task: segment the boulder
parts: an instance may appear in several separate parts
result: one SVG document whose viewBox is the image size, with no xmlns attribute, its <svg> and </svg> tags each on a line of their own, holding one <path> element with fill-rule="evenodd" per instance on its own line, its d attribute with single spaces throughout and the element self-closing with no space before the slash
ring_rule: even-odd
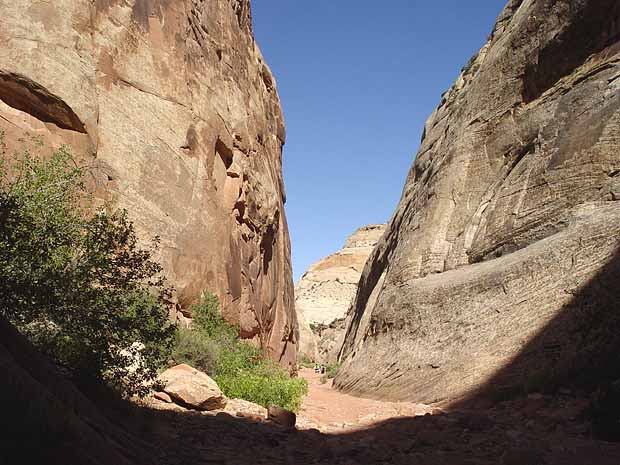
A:
<svg viewBox="0 0 620 465">
<path fill-rule="evenodd" d="M 172 399 L 167 393 L 163 392 L 155 392 L 153 395 L 154 398 L 163 402 L 168 403 L 173 403 L 173 401 Z"/>
<path fill-rule="evenodd" d="M 295 429 L 296 421 L 296 414 L 290 411 L 277 406 L 272 405 L 268 409 L 268 420 L 272 422 L 282 428 L 286 430 L 290 430 Z"/>
<path fill-rule="evenodd" d="M 225 412 L 238 417 L 246 418 L 258 421 L 266 421 L 268 414 L 268 410 L 264 407 L 255 403 L 241 399 L 229 399 L 226 404 L 224 411 Z"/>
<path fill-rule="evenodd" d="M 170 396 L 175 402 L 185 407 L 203 411 L 223 409 L 228 401 L 219 388 L 216 382 L 204 373 L 197 370 L 186 364 L 181 364 L 167 370 L 159 376 L 159 380 L 165 383 L 164 392 Z"/>
<path fill-rule="evenodd" d="M 620 348 L 618 308 L 620 296 L 620 206 L 617 193 L 620 166 L 620 3 L 616 0 L 588 0 L 569 2 L 511 0 L 502 12 L 486 44 L 463 69 L 455 84 L 446 92 L 425 126 L 418 154 L 407 178 L 399 205 L 365 267 L 347 323 L 346 335 L 340 357 L 343 362 L 334 386 L 359 395 L 428 403 L 500 395 L 570 383 L 588 387 L 620 375 L 616 357 Z"/>
</svg>

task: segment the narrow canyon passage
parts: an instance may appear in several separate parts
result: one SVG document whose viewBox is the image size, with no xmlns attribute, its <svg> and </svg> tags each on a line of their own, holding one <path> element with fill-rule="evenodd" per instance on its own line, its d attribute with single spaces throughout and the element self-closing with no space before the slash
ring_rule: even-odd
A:
<svg viewBox="0 0 620 465">
<path fill-rule="evenodd" d="M 0 0 L 0 400 L 0 465 L 200 465 L 205 464 L 620 465 L 620 0 L 488 0 L 484 2 L 262 2 L 247 0 Z M 333 380 L 308 368 L 319 363 Z"/>
</svg>

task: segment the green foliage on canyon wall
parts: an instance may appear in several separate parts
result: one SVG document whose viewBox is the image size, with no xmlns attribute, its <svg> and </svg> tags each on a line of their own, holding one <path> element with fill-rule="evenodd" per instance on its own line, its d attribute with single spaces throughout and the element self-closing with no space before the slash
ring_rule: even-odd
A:
<svg viewBox="0 0 620 465">
<path fill-rule="evenodd" d="M 175 363 L 186 363 L 209 374 L 218 384 L 223 393 L 228 397 L 244 399 L 265 406 L 276 405 L 297 412 L 307 391 L 307 383 L 304 379 L 290 377 L 289 373 L 274 362 L 264 358 L 259 349 L 240 339 L 238 328 L 225 320 L 221 314 L 217 297 L 206 292 L 198 304 L 191 307 L 193 320 L 191 328 L 180 328 L 178 334 L 173 356 Z"/>
<path fill-rule="evenodd" d="M 168 360 L 174 339 L 174 329 L 168 320 L 168 299 L 170 290 L 165 285 L 161 267 L 151 256 L 157 247 L 157 239 L 146 249 L 140 245 L 134 227 L 126 211 L 95 207 L 86 185 L 90 178 L 90 169 L 76 162 L 68 148 L 62 147 L 49 156 L 44 156 L 42 144 L 36 141 L 24 142 L 24 150 L 14 154 L 7 154 L 0 135 L 0 312 L 4 316 L 43 351 L 52 356 L 76 376 L 85 380 L 102 380 L 114 386 L 125 396 L 146 394 L 157 373 L 157 369 Z"/>
</svg>

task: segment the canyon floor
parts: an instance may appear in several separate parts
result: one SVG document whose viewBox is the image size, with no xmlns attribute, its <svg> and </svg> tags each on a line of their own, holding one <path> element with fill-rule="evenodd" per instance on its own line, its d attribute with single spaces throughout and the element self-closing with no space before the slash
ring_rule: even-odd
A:
<svg viewBox="0 0 620 465">
<path fill-rule="evenodd" d="M 352 397 L 331 389 L 331 382 L 320 384 L 320 377 L 311 370 L 303 370 L 300 374 L 309 380 L 309 394 L 300 411 L 297 431 L 287 432 L 268 424 L 255 422 L 223 413 L 208 415 L 198 413 L 148 410 L 148 430 L 143 437 L 156 447 L 148 446 L 149 463 L 173 465 L 226 464 L 326 464 L 349 465 L 374 464 L 412 464 L 447 465 L 452 464 L 551 465 L 617 465 L 620 461 L 620 444 L 591 439 L 591 430 L 583 415 L 586 402 L 571 394 L 553 397 L 533 395 L 526 398 L 471 408 L 443 411 L 426 405 L 375 401 Z"/>
<path fill-rule="evenodd" d="M 311 369 L 304 368 L 300 370 L 299 375 L 307 380 L 309 389 L 298 417 L 298 427 L 307 429 L 311 427 L 326 433 L 339 433 L 357 430 L 361 428 L 367 428 L 374 424 L 391 418 L 420 416 L 433 412 L 438 413 L 438 410 L 428 405 L 402 402 L 394 403 L 356 397 L 345 394 L 333 388 L 331 380 L 321 382 L 322 375 L 316 373 Z"/>
</svg>

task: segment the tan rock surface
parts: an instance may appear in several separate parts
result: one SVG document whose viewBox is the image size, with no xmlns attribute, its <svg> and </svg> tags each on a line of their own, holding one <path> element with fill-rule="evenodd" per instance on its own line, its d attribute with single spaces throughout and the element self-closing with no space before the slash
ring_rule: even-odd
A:
<svg viewBox="0 0 620 465">
<path fill-rule="evenodd" d="M 222 409 L 226 406 L 227 400 L 221 391 L 217 383 L 206 374 L 186 364 L 181 364 L 166 370 L 159 376 L 159 380 L 164 383 L 164 392 L 170 396 L 174 401 L 182 406 L 198 410 L 215 410 Z"/>
<path fill-rule="evenodd" d="M 0 0 L 0 128 L 6 132 L 9 149 L 18 146 L 17 140 L 27 133 L 39 136 L 50 145 L 70 144 L 76 152 L 98 166 L 98 194 L 116 207 L 127 208 L 141 233 L 161 238 L 161 259 L 183 307 L 189 306 L 204 289 L 218 293 L 228 320 L 240 325 L 243 336 L 263 346 L 272 358 L 291 364 L 295 360 L 296 322 L 294 311 L 289 239 L 284 211 L 285 195 L 281 171 L 281 148 L 286 135 L 274 79 L 254 40 L 249 0 L 153 0 L 59 0 L 52 3 L 29 0 Z"/>
<path fill-rule="evenodd" d="M 468 64 L 426 124 L 421 147 L 410 172 L 399 205 L 383 237 L 367 263 L 350 317 L 342 357 L 345 363 L 334 383 L 340 388 L 353 393 L 392 399 L 428 402 L 453 399 L 491 390 L 520 390 L 533 379 L 543 377 L 548 382 L 592 382 L 611 374 L 619 343 L 618 335 L 620 205 L 617 201 L 617 182 L 620 168 L 620 5 L 616 0 L 569 2 L 512 0 L 502 13 L 488 42 Z"/>
<path fill-rule="evenodd" d="M 361 228 L 347 239 L 344 248 L 312 265 L 304 274 L 295 288 L 296 308 L 298 313 L 302 312 L 309 323 L 317 323 L 328 324 L 337 319 L 345 316 L 353 297 L 366 260 L 385 230 L 385 225 L 369 225 Z"/>
<path fill-rule="evenodd" d="M 257 419 L 267 420 L 267 409 L 259 405 L 252 402 L 241 399 L 229 399 L 224 407 L 223 411 L 234 416 Z"/>
<path fill-rule="evenodd" d="M 369 225 L 359 229 L 347 239 L 342 249 L 312 265 L 304 274 L 295 287 L 295 304 L 300 330 L 299 354 L 304 354 L 315 360 L 320 351 L 317 339 L 310 328 L 310 324 L 330 325 L 333 321 L 344 317 L 354 297 L 358 282 L 365 263 L 377 242 L 385 230 L 385 225 Z"/>
</svg>

